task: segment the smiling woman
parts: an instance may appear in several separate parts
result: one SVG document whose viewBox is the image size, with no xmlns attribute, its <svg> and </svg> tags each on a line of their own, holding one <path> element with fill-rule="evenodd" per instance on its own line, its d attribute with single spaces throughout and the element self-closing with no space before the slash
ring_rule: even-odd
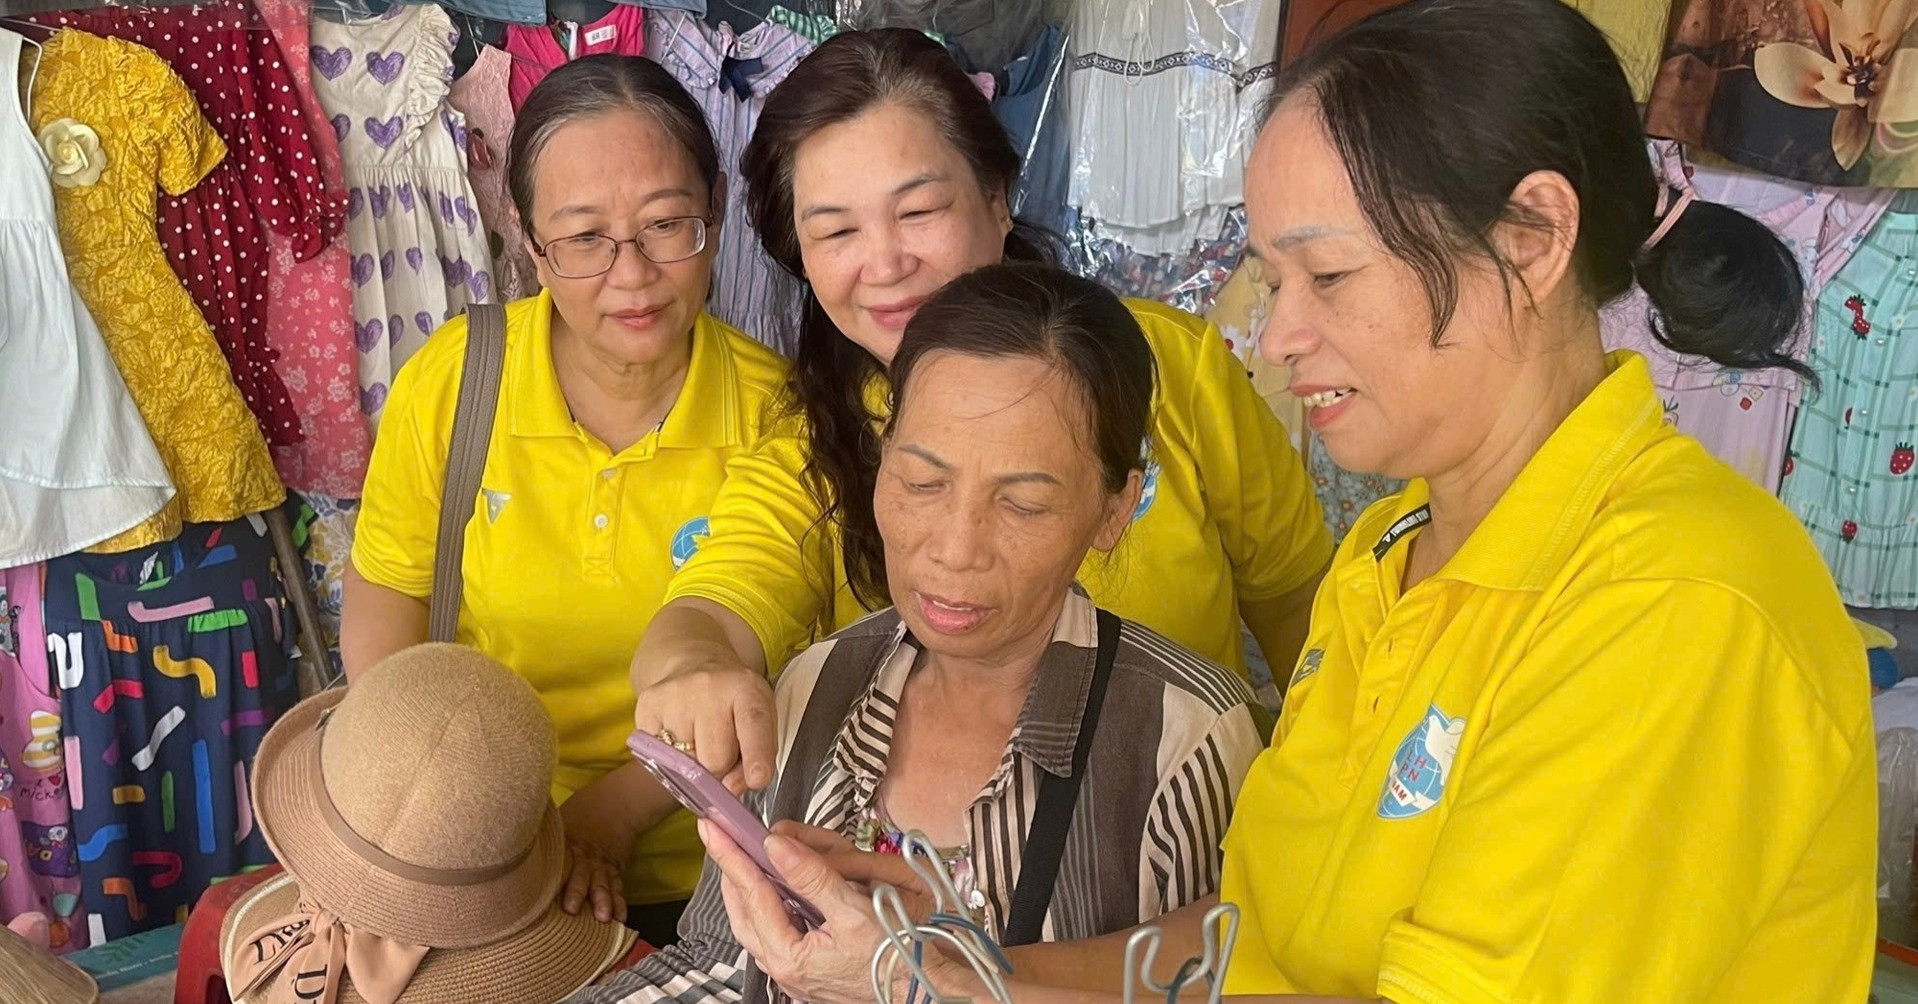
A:
<svg viewBox="0 0 1918 1004">
<path fill-rule="evenodd" d="M 753 803 L 786 834 L 828 852 L 851 855 L 897 848 L 903 831 L 920 830 L 942 849 L 976 922 L 1004 944 L 1098 936 L 1204 898 L 1216 885 L 1219 845 L 1241 776 L 1262 745 L 1244 682 L 1145 628 L 1099 609 L 1072 580 L 1088 553 L 1116 545 L 1140 496 L 1155 371 L 1149 345 L 1122 301 L 1092 282 L 1041 266 L 997 265 L 956 279 L 926 301 L 907 326 L 894 359 L 893 397 L 874 502 L 893 606 L 804 651 L 778 679 L 779 781 Z M 731 924 L 716 870 L 703 879 L 677 945 L 573 999 L 573 1004 L 717 1004 L 736 991 L 749 1003 L 768 999 L 768 985 L 743 955 L 751 927 Z"/>
<path fill-rule="evenodd" d="M 702 762 L 721 773 L 740 767 L 753 787 L 771 778 L 771 691 L 763 677 L 802 646 L 889 603 L 891 566 L 874 511 L 883 429 L 891 414 L 887 376 L 906 328 L 947 283 L 978 268 L 1005 262 L 1044 262 L 1051 256 L 1043 234 L 1011 218 L 1006 199 L 1019 170 L 1018 157 L 987 101 L 940 45 L 913 30 L 889 29 L 839 33 L 808 56 L 769 97 L 741 164 L 749 213 L 772 259 L 806 282 L 793 386 L 806 437 L 741 459 L 714 509 L 711 540 L 672 582 L 672 596 L 634 658 L 638 727 L 696 736 Z M 1215 326 L 1161 304 L 1124 299 L 1162 377 L 1143 435 L 1129 449 L 1146 452 L 1145 490 L 1122 543 L 1079 568 L 1079 580 L 1093 600 L 1234 671 L 1246 673 L 1244 629 L 1249 628 L 1271 664 L 1293 663 L 1331 542 L 1314 492 L 1285 430 L 1259 397 Z"/>
<path fill-rule="evenodd" d="M 466 528 L 458 640 L 487 652 L 532 682 L 558 727 L 560 756 L 554 782 L 576 861 L 566 905 L 624 919 L 622 902 L 638 904 L 633 918 L 652 942 L 669 941 L 678 910 L 698 874 L 700 854 L 690 824 L 626 756 L 627 660 L 709 511 L 729 460 L 760 442 L 775 425 L 774 402 L 787 374 L 782 359 L 703 312 L 724 190 L 712 137 L 697 105 L 661 67 L 637 57 L 598 55 L 559 67 L 535 88 L 518 116 L 510 152 L 510 187 L 545 290 L 507 306 L 504 371 L 475 515 Z M 468 329 L 462 318 L 441 329 L 396 379 L 366 485 L 345 602 L 342 647 L 349 679 L 393 651 L 425 640 L 442 491 Z"/>
</svg>

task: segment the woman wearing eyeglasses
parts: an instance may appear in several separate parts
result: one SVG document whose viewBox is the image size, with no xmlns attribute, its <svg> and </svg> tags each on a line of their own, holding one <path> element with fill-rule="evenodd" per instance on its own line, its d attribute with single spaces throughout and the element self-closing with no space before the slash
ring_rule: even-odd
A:
<svg viewBox="0 0 1918 1004">
<path fill-rule="evenodd" d="M 537 688 L 559 730 L 555 797 L 562 805 L 573 865 L 563 897 L 569 911 L 589 905 L 601 919 L 628 919 L 654 944 L 666 944 L 699 874 L 702 850 L 683 812 L 641 834 L 639 821 L 666 817 L 672 802 L 634 766 L 623 745 L 631 726 L 627 664 L 673 573 L 696 545 L 728 459 L 757 445 L 772 425 L 787 366 L 774 353 L 704 312 L 725 194 L 711 131 L 691 97 L 657 63 L 601 54 L 556 69 L 528 96 L 511 137 L 509 185 L 545 290 L 508 306 L 505 362 L 478 502 L 465 534 L 459 640 L 511 666 Z M 395 379 L 368 475 L 346 589 L 341 649 L 349 680 L 392 652 L 425 641 L 444 476 L 468 330 L 462 317 L 438 331 Z"/>
</svg>

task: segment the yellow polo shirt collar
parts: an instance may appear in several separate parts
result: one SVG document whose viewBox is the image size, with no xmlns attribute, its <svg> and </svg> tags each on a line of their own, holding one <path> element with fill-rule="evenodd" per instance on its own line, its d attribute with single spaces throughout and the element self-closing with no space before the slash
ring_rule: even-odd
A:
<svg viewBox="0 0 1918 1004">
<path fill-rule="evenodd" d="M 615 459 L 643 459 L 654 448 L 720 448 L 742 445 L 738 432 L 741 411 L 735 363 L 721 343 L 723 336 L 714 318 L 702 311 L 694 325 L 689 368 L 677 402 L 668 413 L 655 441 L 648 436 Z M 528 319 L 529 351 L 511 354 L 502 386 L 514 395 L 514 407 L 504 410 L 508 433 L 523 437 L 592 438 L 574 419 L 560 389 L 551 349 L 553 312 L 550 291 L 542 291 Z"/>
</svg>

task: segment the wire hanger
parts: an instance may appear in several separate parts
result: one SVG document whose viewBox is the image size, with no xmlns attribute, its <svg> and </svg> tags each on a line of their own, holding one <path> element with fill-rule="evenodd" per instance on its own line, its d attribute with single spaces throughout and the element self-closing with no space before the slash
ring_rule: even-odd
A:
<svg viewBox="0 0 1918 1004">
<path fill-rule="evenodd" d="M 909 831 L 901 840 L 900 856 L 934 894 L 934 912 L 923 924 L 913 920 L 895 887 L 882 883 L 874 886 L 872 901 L 876 916 L 887 937 L 878 945 L 869 966 L 876 1002 L 889 1002 L 897 967 L 903 963 L 912 973 L 905 1004 L 916 1004 L 922 990 L 929 1004 L 970 1004 L 970 998 L 943 994 L 933 985 L 923 965 L 926 942 L 942 942 L 952 947 L 970 966 L 996 1002 L 1010 1004 L 1010 996 L 1003 977 L 1011 972 L 1011 964 L 986 931 L 973 921 L 935 846 L 922 831 Z"/>
<path fill-rule="evenodd" d="M 1170 983 L 1159 984 L 1151 976 L 1158 952 L 1163 943 L 1163 931 L 1156 925 L 1143 927 L 1128 938 L 1125 956 L 1124 1004 L 1134 1004 L 1136 987 L 1142 986 L 1155 995 L 1163 994 L 1168 1004 L 1175 1004 L 1186 987 L 1202 982 L 1209 983 L 1207 1004 L 1220 1004 L 1226 967 L 1229 963 L 1239 928 L 1240 915 L 1237 905 L 1222 902 L 1207 912 L 1202 920 L 1204 935 L 1202 956 L 1187 959 L 1181 965 Z"/>
</svg>

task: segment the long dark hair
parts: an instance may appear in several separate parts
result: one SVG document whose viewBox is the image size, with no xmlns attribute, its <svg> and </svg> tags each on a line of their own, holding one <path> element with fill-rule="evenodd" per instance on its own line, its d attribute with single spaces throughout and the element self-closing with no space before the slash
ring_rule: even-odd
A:
<svg viewBox="0 0 1918 1004">
<path fill-rule="evenodd" d="M 1653 329 L 1664 346 L 1736 368 L 1785 368 L 1810 379 L 1810 369 L 1785 354 L 1802 319 L 1804 285 L 1796 260 L 1770 229 L 1729 207 L 1693 202 L 1655 246 L 1643 247 L 1658 225 L 1659 194 L 1629 84 L 1605 36 L 1585 18 L 1560 0 L 1411 0 L 1345 28 L 1285 70 L 1276 85 L 1274 105 L 1292 93 L 1306 93 L 1348 170 L 1363 213 L 1385 247 L 1416 271 L 1430 305 L 1435 343 L 1457 307 L 1457 255 L 1469 252 L 1493 262 L 1509 283 L 1512 270 L 1490 241 L 1495 224 L 1542 225 L 1518 213 L 1508 201 L 1516 183 L 1535 171 L 1556 171 L 1574 187 L 1581 209 L 1573 259 L 1576 277 L 1591 300 L 1601 305 L 1628 291 L 1635 278 L 1654 304 Z"/>
<path fill-rule="evenodd" d="M 921 306 L 907 326 L 890 368 L 891 392 L 887 435 L 911 390 L 914 372 L 929 353 L 944 351 L 980 358 L 1030 358 L 1050 363 L 1065 377 L 1084 403 L 1088 425 L 1079 437 L 1093 451 L 1101 472 L 1101 486 L 1108 496 L 1124 490 L 1131 472 L 1144 469 L 1143 450 L 1149 433 L 1156 367 L 1154 356 L 1137 319 L 1115 294 L 1098 283 L 1045 264 L 1007 263 L 983 267 L 950 282 Z M 877 538 L 876 524 L 846 528 Z M 885 588 L 882 564 L 879 586 Z"/>
<path fill-rule="evenodd" d="M 986 99 L 944 49 L 921 32 L 904 28 L 841 32 L 806 57 L 768 97 L 741 160 L 749 220 L 772 259 L 803 282 L 805 275 L 794 216 L 793 165 L 798 147 L 818 130 L 854 119 L 881 103 L 898 103 L 931 120 L 963 156 L 982 188 L 1008 195 L 1019 174 L 1020 159 Z M 842 554 L 853 593 L 868 608 L 887 606 L 882 545 L 873 528 L 872 498 L 880 452 L 877 417 L 866 404 L 865 389 L 882 372 L 878 360 L 839 331 L 809 286 L 802 291 L 791 397 L 807 421 L 810 448 L 805 471 L 806 484 L 822 508 L 817 530 L 834 521 L 840 525 Z M 1007 261 L 1056 262 L 1058 241 L 1036 227 L 1016 221 L 1004 247 Z"/>
<path fill-rule="evenodd" d="M 652 115 L 671 139 L 687 150 L 711 196 L 718 182 L 720 162 L 712 131 L 699 105 L 669 71 L 648 58 L 607 53 L 585 56 L 554 69 L 529 93 L 514 122 L 507 165 L 509 191 L 528 237 L 532 237 L 534 182 L 538 158 L 553 134 L 572 120 L 615 110 L 637 110 Z"/>
</svg>

